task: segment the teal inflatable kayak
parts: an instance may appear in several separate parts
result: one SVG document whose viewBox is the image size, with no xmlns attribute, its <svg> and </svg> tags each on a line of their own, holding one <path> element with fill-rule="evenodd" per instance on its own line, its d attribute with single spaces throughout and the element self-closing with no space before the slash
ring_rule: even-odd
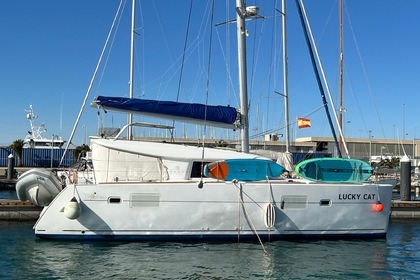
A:
<svg viewBox="0 0 420 280">
<path fill-rule="evenodd" d="M 329 182 L 333 183 L 338 182 L 359 183 L 368 179 L 373 174 L 373 168 L 367 163 L 361 160 L 355 159 L 331 158 L 317 158 L 303 161 L 295 167 L 295 172 L 301 177 L 312 181 L 321 182 Z"/>
</svg>

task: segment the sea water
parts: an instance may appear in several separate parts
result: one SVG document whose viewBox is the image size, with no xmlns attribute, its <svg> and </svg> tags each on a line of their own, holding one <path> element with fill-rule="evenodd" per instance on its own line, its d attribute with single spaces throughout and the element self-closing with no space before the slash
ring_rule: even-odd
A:
<svg viewBox="0 0 420 280">
<path fill-rule="evenodd" d="M 151 242 L 97 242 L 49 241 L 35 238 L 32 227 L 34 222 L 0 222 L 0 279 L 180 279 L 420 279 L 420 220 L 393 220 L 390 224 L 387 239 L 366 240 L 277 241 L 263 244 L 253 243 L 185 243 Z"/>
<path fill-rule="evenodd" d="M 9 189 L 7 190 L 0 190 L 0 200 L 3 199 L 17 200 L 17 195 L 15 189 Z"/>
</svg>

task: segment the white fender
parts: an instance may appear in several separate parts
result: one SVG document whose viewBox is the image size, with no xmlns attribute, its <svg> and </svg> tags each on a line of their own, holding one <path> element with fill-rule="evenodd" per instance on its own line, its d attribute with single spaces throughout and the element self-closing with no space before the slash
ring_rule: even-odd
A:
<svg viewBox="0 0 420 280">
<path fill-rule="evenodd" d="M 72 220 L 76 219 L 81 215 L 82 211 L 80 204 L 77 201 L 75 197 L 73 197 L 70 202 L 68 202 L 64 208 L 64 214 L 67 218 Z"/>
<path fill-rule="evenodd" d="M 264 215 L 264 221 L 267 228 L 271 228 L 274 226 L 276 218 L 275 211 L 275 207 L 272 203 L 268 203 L 266 206 L 265 212 Z"/>
</svg>

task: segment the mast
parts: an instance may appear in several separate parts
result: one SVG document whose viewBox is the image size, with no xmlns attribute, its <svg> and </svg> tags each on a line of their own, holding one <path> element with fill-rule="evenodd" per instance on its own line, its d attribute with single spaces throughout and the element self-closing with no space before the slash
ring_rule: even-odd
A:
<svg viewBox="0 0 420 280">
<path fill-rule="evenodd" d="M 302 0 L 295 0 L 304 33 L 307 44 L 315 75 L 320 92 L 324 108 L 330 127 L 334 141 L 337 147 L 338 157 L 341 158 L 342 156 L 334 126 L 329 111 L 321 78 L 315 59 L 315 53 L 317 58 L 320 65 L 320 69 L 324 78 L 324 81 L 326 84 L 325 77 L 316 47 L 305 11 L 304 10 L 303 4 Z M 334 108 L 334 115 L 338 123 L 336 113 Z M 342 128 L 338 127 L 340 132 Z M 326 86 L 326 87 L 328 91 L 328 86 Z M 333 101 L 331 103 L 333 107 Z M 331 101 L 331 95 L 330 98 Z"/>
<path fill-rule="evenodd" d="M 286 0 L 282 0 L 282 29 L 283 51 L 283 74 L 284 86 L 283 93 L 284 99 L 285 121 L 285 138 L 286 152 L 290 152 L 290 147 L 289 124 L 289 112 L 288 89 L 288 62 L 287 51 L 286 24 Z"/>
<path fill-rule="evenodd" d="M 131 45 L 130 54 L 130 67 L 129 88 L 129 98 L 133 98 L 133 94 L 134 82 L 133 84 L 134 76 L 134 47 L 135 27 L 135 14 L 136 0 L 132 0 L 132 8 L 131 29 L 131 42 L 130 47 Z M 133 136 L 132 131 L 132 126 L 128 126 L 127 138 L 128 140 L 132 140 Z M 128 115 L 128 124 L 132 124 L 133 116 L 130 112 Z"/>
<path fill-rule="evenodd" d="M 241 138 L 241 151 L 247 153 L 249 152 L 249 136 L 248 109 L 247 86 L 247 80 L 246 57 L 246 44 L 245 40 L 246 34 L 245 21 L 246 13 L 243 0 L 236 0 L 236 8 L 237 16 L 236 15 L 237 26 L 238 55 L 239 88 L 240 98 L 240 108 L 242 121 Z"/>
<path fill-rule="evenodd" d="M 339 124 L 341 131 L 343 127 L 343 115 L 344 111 L 343 102 L 343 68 L 344 60 L 343 39 L 343 1 L 341 0 L 339 2 L 339 63 L 339 116 Z M 339 144 L 340 150 L 342 150 L 343 142 L 344 142 L 343 135 L 339 138 Z"/>
<path fill-rule="evenodd" d="M 27 116 L 28 121 L 29 119 L 31 130 L 31 134 L 33 137 L 37 137 L 35 135 L 34 120 L 38 117 L 34 114 L 33 110 L 33 106 L 31 105 L 30 104 L 30 109 L 26 111 L 28 112 Z"/>
</svg>

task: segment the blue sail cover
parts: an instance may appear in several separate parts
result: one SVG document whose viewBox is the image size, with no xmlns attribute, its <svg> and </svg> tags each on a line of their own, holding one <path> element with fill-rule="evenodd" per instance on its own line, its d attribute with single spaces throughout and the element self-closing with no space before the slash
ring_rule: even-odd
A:
<svg viewBox="0 0 420 280">
<path fill-rule="evenodd" d="M 161 101 L 141 99 L 120 97 L 113 97 L 97 96 L 90 106 L 107 110 L 122 111 L 128 113 L 137 114 L 168 119 L 194 122 L 203 124 L 205 119 L 208 124 L 222 127 L 233 128 L 237 127 L 238 113 L 235 108 L 227 106 L 215 106 L 193 103 L 185 103 L 169 101 Z M 207 115 L 205 115 L 207 110 Z"/>
</svg>

